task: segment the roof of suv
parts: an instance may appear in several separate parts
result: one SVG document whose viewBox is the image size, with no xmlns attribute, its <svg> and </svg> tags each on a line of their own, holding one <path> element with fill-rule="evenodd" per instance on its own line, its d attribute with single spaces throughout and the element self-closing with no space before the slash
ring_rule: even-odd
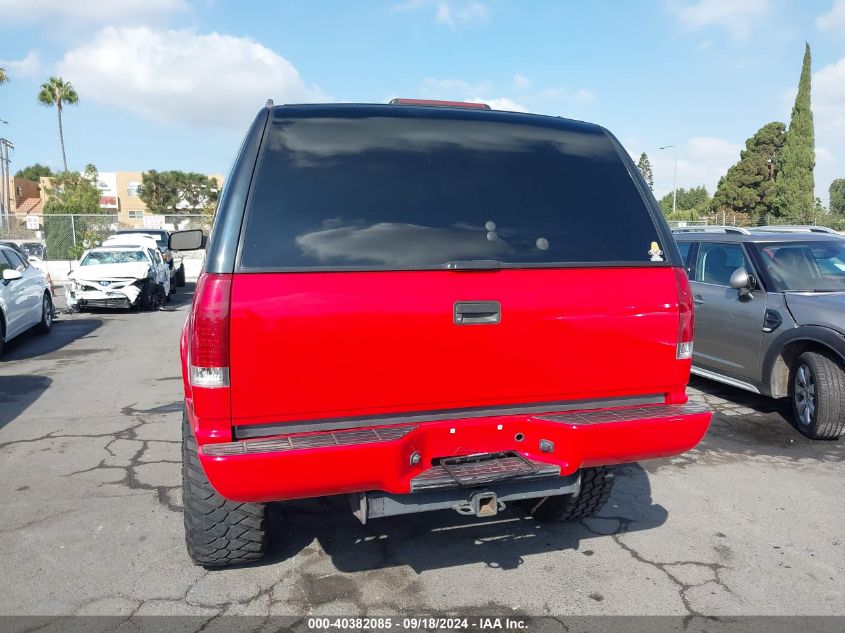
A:
<svg viewBox="0 0 845 633">
<path fill-rule="evenodd" d="M 833 239 L 845 239 L 842 235 L 834 233 L 817 233 L 779 232 L 742 234 L 729 232 L 721 233 L 711 231 L 707 232 L 684 231 L 684 232 L 673 232 L 676 241 L 683 242 L 691 241 L 702 242 L 756 243 L 787 242 L 829 241 Z"/>
<path fill-rule="evenodd" d="M 367 117 L 380 116 L 419 118 L 441 118 L 496 121 L 532 125 L 549 125 L 589 133 L 608 133 L 605 128 L 596 124 L 555 116 L 458 106 L 437 106 L 401 104 L 335 103 L 325 104 L 278 105 L 271 108 L 272 118 L 283 118 L 289 115 L 300 117 L 330 117 L 334 115 Z"/>
</svg>

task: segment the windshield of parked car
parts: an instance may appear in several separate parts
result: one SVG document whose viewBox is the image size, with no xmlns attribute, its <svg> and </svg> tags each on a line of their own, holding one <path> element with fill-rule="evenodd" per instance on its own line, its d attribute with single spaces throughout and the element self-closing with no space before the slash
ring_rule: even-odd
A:
<svg viewBox="0 0 845 633">
<path fill-rule="evenodd" d="M 396 116 L 355 116 L 332 112 L 331 117 L 281 117 L 272 122 L 262 157 L 243 242 L 241 267 L 265 269 L 339 269 L 396 270 L 460 267 L 475 262 L 516 267 L 606 263 L 644 265 L 665 261 L 670 244 L 661 244 L 646 203 L 616 146 L 602 128 L 570 122 L 523 122 L 516 118 L 468 119 L 451 112 L 413 116 L 398 108 Z"/>
<path fill-rule="evenodd" d="M 39 258 L 44 259 L 45 255 L 45 245 L 38 243 L 22 243 L 20 246 L 23 251 L 29 256 L 34 256 Z"/>
<path fill-rule="evenodd" d="M 829 241 L 788 242 L 759 244 L 758 247 L 765 267 L 772 278 L 778 291 L 845 291 L 845 240 L 833 239 Z"/>
<path fill-rule="evenodd" d="M 83 266 L 103 264 L 114 264 L 140 262 L 148 263 L 148 257 L 144 252 L 137 250 L 97 250 L 91 252 L 81 261 L 80 265 Z"/>
</svg>

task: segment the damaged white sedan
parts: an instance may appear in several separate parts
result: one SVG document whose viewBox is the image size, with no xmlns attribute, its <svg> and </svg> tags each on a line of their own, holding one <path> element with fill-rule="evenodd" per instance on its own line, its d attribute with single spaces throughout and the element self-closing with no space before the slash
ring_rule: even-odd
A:
<svg viewBox="0 0 845 633">
<path fill-rule="evenodd" d="M 101 245 L 84 254 L 77 268 L 68 275 L 67 291 L 66 295 L 68 309 L 79 310 L 89 308 L 128 308 L 137 307 L 143 310 L 156 310 L 168 299 L 171 286 L 169 270 L 153 240 L 138 238 L 127 240 L 111 238 Z"/>
</svg>

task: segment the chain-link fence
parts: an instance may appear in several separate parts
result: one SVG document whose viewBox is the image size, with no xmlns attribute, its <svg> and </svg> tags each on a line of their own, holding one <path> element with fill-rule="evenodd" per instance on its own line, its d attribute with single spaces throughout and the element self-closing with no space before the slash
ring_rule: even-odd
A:
<svg viewBox="0 0 845 633">
<path fill-rule="evenodd" d="M 155 216 L 146 216 L 137 225 L 121 222 L 116 214 L 44 214 L 20 217 L 12 216 L 0 225 L 0 240 L 12 240 L 22 244 L 26 251 L 45 260 L 78 260 L 84 251 L 98 245 L 109 236 L 121 229 L 179 230 L 200 229 L 209 234 L 212 221 L 210 215 L 186 214 Z"/>
</svg>

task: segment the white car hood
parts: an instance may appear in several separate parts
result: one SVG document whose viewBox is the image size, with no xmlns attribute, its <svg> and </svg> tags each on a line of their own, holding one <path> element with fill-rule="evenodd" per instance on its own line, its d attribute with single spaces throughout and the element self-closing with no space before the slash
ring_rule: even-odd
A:
<svg viewBox="0 0 845 633">
<path fill-rule="evenodd" d="M 150 267 L 149 264 L 141 262 L 126 262 L 128 263 L 106 264 L 102 264 L 82 266 L 72 271 L 68 276 L 69 279 L 91 281 L 105 280 L 124 279 L 130 278 L 135 279 L 144 279 L 148 277 Z"/>
</svg>

